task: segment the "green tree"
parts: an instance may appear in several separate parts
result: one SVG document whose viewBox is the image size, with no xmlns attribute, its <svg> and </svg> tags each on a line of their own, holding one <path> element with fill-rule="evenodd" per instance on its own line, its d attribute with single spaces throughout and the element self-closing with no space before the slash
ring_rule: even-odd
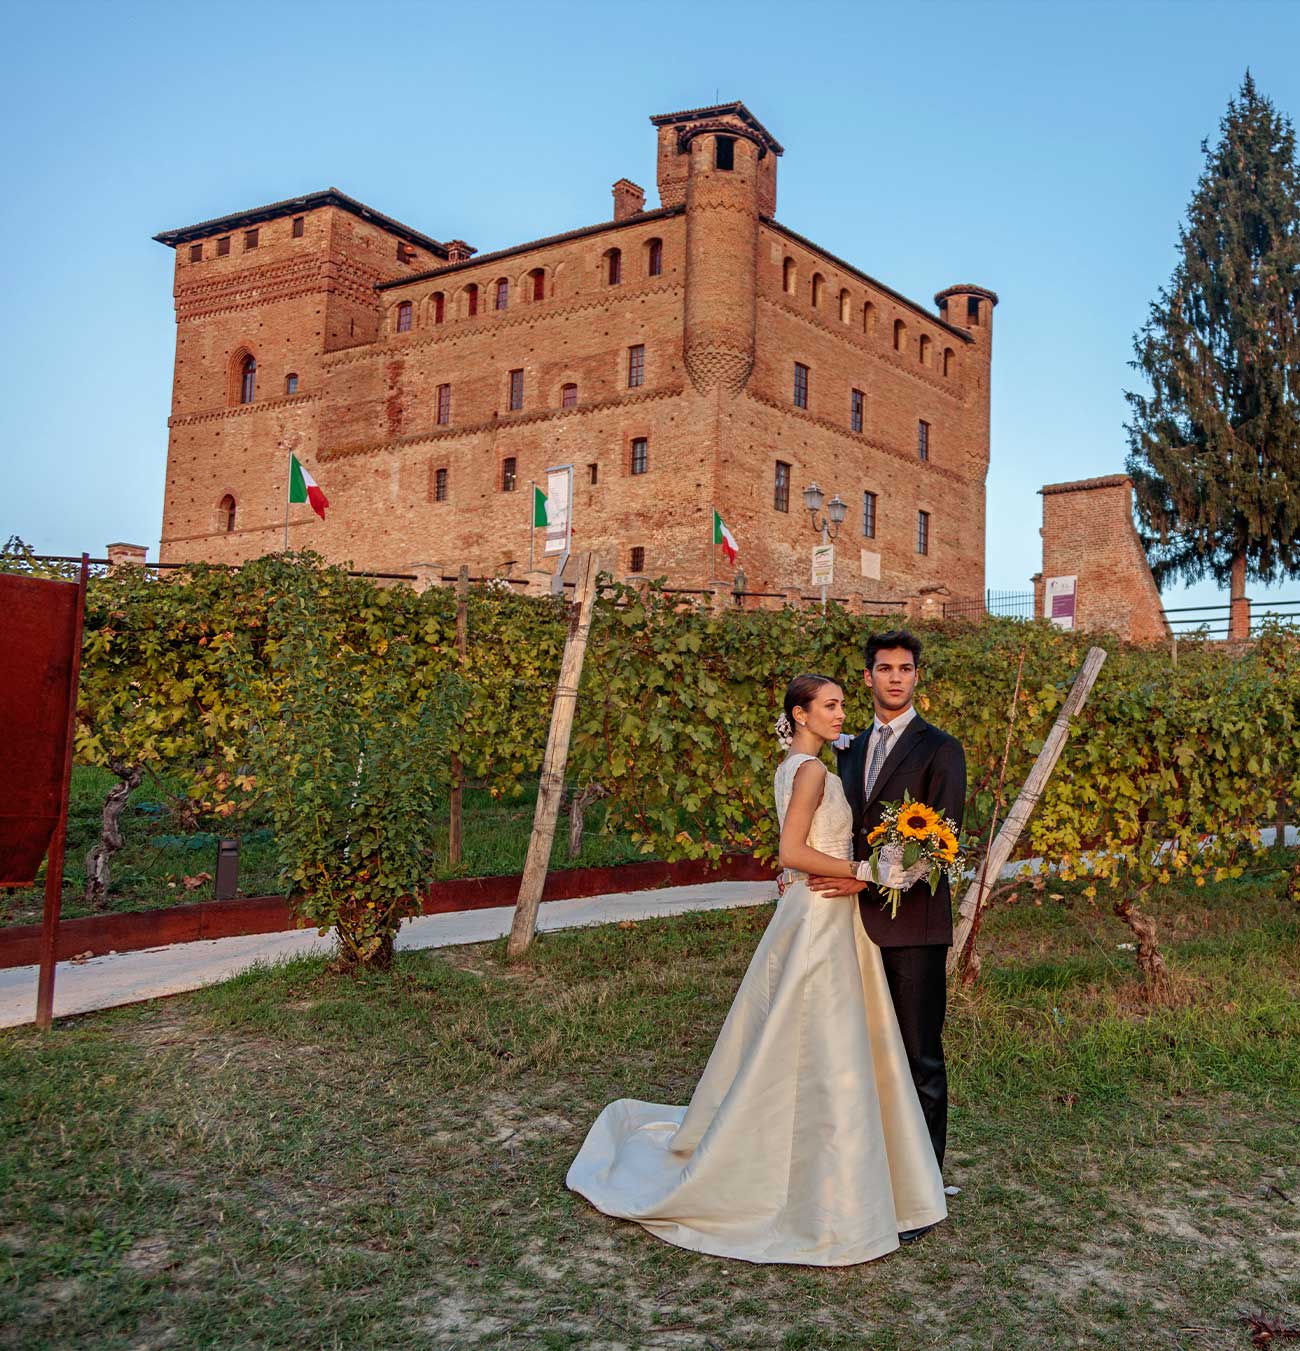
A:
<svg viewBox="0 0 1300 1351">
<path fill-rule="evenodd" d="M 1222 120 L 1219 144 L 1202 143 L 1205 164 L 1179 235 L 1179 262 L 1134 341 L 1134 367 L 1146 376 L 1151 393 L 1126 393 L 1130 408 L 1128 470 L 1134 481 L 1144 542 L 1158 583 L 1168 577 L 1229 582 L 1233 599 L 1243 596 L 1247 575 L 1267 583 L 1300 572 L 1300 183 L 1292 124 L 1257 90 L 1249 72 Z"/>
</svg>

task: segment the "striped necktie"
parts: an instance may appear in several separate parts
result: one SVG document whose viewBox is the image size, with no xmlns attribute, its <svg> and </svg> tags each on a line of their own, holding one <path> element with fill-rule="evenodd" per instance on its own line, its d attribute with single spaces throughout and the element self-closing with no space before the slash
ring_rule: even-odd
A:
<svg viewBox="0 0 1300 1351">
<path fill-rule="evenodd" d="M 865 800 L 869 802 L 872 797 L 872 793 L 888 753 L 892 734 L 891 728 L 886 724 L 881 729 L 878 735 L 867 773 L 865 789 Z"/>
</svg>

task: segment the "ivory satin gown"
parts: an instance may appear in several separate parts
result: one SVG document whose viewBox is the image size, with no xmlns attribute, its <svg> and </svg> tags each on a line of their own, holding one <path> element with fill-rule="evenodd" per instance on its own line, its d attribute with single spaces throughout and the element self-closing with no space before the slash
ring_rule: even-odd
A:
<svg viewBox="0 0 1300 1351">
<path fill-rule="evenodd" d="M 869 1261 L 899 1247 L 898 1232 L 934 1224 L 947 1215 L 943 1184 L 907 1062 L 878 947 L 865 935 L 855 897 L 821 897 L 799 875 L 783 894 L 746 973 L 688 1107 L 622 1099 L 607 1105 L 593 1124 L 567 1175 L 566 1184 L 608 1215 L 636 1221 L 663 1240 L 698 1252 L 750 1261 L 836 1266 Z M 851 811 L 838 776 L 829 773 L 807 842 L 837 858 L 851 858 Z M 798 765 L 812 756 L 793 753 L 775 771 L 777 814 L 783 823 Z"/>
</svg>

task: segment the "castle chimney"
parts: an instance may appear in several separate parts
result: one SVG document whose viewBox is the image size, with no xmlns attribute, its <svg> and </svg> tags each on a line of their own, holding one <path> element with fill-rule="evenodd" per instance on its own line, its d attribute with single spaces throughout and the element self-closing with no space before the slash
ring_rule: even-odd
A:
<svg viewBox="0 0 1300 1351">
<path fill-rule="evenodd" d="M 614 221 L 622 221 L 643 211 L 645 203 L 645 193 L 643 189 L 626 178 L 622 178 L 613 184 L 612 190 L 614 201 Z"/>
<path fill-rule="evenodd" d="M 453 240 L 446 243 L 449 263 L 458 263 L 468 261 L 477 250 L 464 241 L 460 240 Z"/>
</svg>

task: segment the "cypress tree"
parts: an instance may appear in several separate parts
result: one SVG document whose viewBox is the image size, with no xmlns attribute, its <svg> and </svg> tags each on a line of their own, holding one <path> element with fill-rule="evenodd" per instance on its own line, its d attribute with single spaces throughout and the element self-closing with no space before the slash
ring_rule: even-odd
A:
<svg viewBox="0 0 1300 1351">
<path fill-rule="evenodd" d="M 1300 181 L 1292 123 L 1259 94 L 1248 71 L 1238 95 L 1229 102 L 1216 147 L 1202 141 L 1205 164 L 1180 231 L 1179 262 L 1134 339 L 1134 368 L 1144 372 L 1151 394 L 1125 393 L 1130 406 L 1128 471 L 1134 482 L 1143 542 L 1157 582 L 1173 576 L 1192 582 L 1207 576 L 1230 584 L 1233 599 L 1243 596 L 1247 575 L 1266 583 L 1300 573 Z"/>
</svg>

